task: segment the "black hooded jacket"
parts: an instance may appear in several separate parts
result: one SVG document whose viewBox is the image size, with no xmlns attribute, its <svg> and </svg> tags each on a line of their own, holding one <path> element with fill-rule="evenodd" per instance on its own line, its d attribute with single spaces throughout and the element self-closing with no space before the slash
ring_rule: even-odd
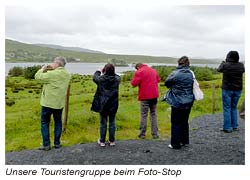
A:
<svg viewBox="0 0 250 180">
<path fill-rule="evenodd" d="M 101 71 L 97 71 L 94 73 L 93 80 L 97 85 L 97 88 L 96 92 L 94 96 L 94 101 L 93 99 L 91 110 L 97 112 L 103 113 L 108 115 L 112 113 L 112 114 L 117 112 L 118 106 L 118 94 L 119 90 L 120 76 L 116 75 L 101 75 Z"/>
<path fill-rule="evenodd" d="M 226 62 L 224 61 L 221 63 L 217 70 L 219 72 L 223 73 L 222 88 L 222 89 L 235 91 L 242 90 L 242 82 L 243 74 L 245 71 L 244 64 L 239 62 L 239 55 L 237 51 L 231 51 L 227 54 L 226 61 Z"/>
</svg>

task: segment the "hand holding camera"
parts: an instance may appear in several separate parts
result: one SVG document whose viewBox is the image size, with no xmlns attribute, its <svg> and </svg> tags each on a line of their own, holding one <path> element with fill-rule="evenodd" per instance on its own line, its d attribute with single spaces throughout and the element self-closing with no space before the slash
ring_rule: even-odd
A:
<svg viewBox="0 0 250 180">
<path fill-rule="evenodd" d="M 50 70 L 54 70 L 54 68 L 50 65 L 44 65 L 42 68 L 43 72 L 46 72 Z"/>
</svg>

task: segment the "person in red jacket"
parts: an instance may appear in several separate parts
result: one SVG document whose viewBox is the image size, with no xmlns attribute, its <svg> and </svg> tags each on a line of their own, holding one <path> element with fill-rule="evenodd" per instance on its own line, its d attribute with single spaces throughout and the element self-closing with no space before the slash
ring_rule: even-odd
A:
<svg viewBox="0 0 250 180">
<path fill-rule="evenodd" d="M 157 113 L 156 114 L 157 98 L 159 97 L 158 84 L 160 82 L 160 78 L 156 70 L 146 65 L 147 64 L 137 63 L 135 67 L 136 71 L 131 81 L 131 85 L 134 87 L 138 86 L 138 99 L 140 102 L 140 133 L 138 136 L 139 138 L 144 139 L 146 135 L 147 124 L 148 110 L 150 109 L 151 131 L 152 137 L 155 139 L 159 138 L 158 132 Z"/>
</svg>

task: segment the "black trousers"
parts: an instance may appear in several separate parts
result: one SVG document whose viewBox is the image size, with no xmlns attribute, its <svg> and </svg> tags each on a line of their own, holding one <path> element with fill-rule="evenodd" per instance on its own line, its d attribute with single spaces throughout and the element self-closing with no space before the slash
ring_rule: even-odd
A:
<svg viewBox="0 0 250 180">
<path fill-rule="evenodd" d="M 171 107 L 171 144 L 175 149 L 181 148 L 181 144 L 186 145 L 184 144 L 189 144 L 189 126 L 188 122 L 189 116 L 191 109 L 191 107 L 186 109 L 182 109 L 174 107 Z"/>
</svg>

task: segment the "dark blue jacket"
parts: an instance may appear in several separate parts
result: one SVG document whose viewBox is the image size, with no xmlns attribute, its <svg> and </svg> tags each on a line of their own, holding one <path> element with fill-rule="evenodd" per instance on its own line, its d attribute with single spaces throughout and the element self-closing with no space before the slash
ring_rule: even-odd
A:
<svg viewBox="0 0 250 180">
<path fill-rule="evenodd" d="M 189 69 L 189 68 L 190 67 L 181 65 L 176 68 L 176 70 L 171 73 L 167 78 L 164 85 L 170 88 L 167 93 L 165 98 L 166 98 L 167 103 L 174 107 L 179 108 L 190 108 L 193 104 L 194 99 L 193 90 L 193 76 Z"/>
<path fill-rule="evenodd" d="M 93 77 L 93 81 L 97 84 L 97 88 L 92 105 L 91 110 L 97 112 L 103 113 L 108 115 L 110 114 L 114 114 L 117 112 L 118 106 L 118 96 L 119 90 L 120 76 L 116 75 L 107 75 L 105 74 L 103 75 L 102 76 L 100 71 L 96 71 Z"/>
</svg>

